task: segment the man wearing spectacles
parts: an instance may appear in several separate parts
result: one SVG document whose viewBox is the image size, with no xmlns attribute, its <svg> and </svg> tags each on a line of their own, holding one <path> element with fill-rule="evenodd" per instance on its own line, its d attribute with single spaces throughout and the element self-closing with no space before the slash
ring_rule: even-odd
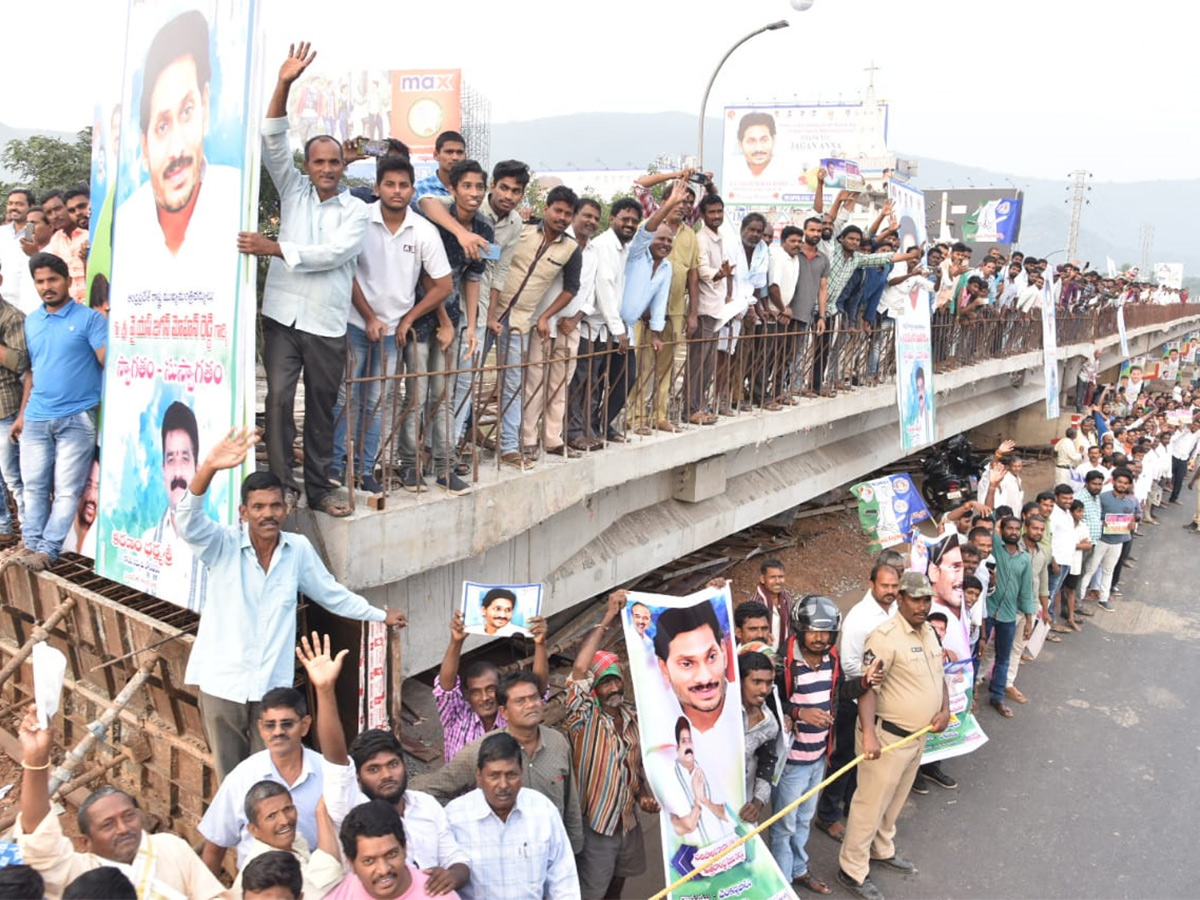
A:
<svg viewBox="0 0 1200 900">
<path fill-rule="evenodd" d="M 220 874 L 228 847 L 236 846 L 238 851 L 237 868 L 241 868 L 253 839 L 248 829 L 245 802 L 248 790 L 261 780 L 278 782 L 290 791 L 297 813 L 297 830 L 313 849 L 317 847 L 316 808 L 324 789 L 320 754 L 303 746 L 302 740 L 308 733 L 312 723 L 304 696 L 291 687 L 280 687 L 267 692 L 261 700 L 257 726 L 266 749 L 251 755 L 230 771 L 223 781 L 198 827 L 205 840 L 200 856 L 214 874 Z"/>
</svg>

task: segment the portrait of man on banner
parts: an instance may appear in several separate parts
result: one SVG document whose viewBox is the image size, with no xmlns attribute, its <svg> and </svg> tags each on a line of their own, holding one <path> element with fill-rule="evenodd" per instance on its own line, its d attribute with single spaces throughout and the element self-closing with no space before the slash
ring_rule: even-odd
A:
<svg viewBox="0 0 1200 900">
<path fill-rule="evenodd" d="M 114 206 L 109 301 L 109 350 L 104 388 L 96 570 L 101 575 L 196 611 L 204 604 L 204 572 L 175 534 L 174 510 L 203 451 L 248 419 L 254 380 L 254 267 L 243 263 L 235 244 L 238 232 L 257 228 L 254 196 L 259 170 L 259 84 L 251 75 L 251 46 L 256 29 L 256 0 L 141 0 L 129 5 L 119 111 L 114 127 L 115 171 L 108 171 Z M 209 514 L 226 525 L 237 521 L 237 478 L 216 480 L 206 498 Z M 249 317 L 239 310 L 243 301 L 250 304 Z"/>
<path fill-rule="evenodd" d="M 216 254 L 211 251 L 229 236 L 230 212 L 236 213 L 241 193 L 241 170 L 211 160 L 205 146 L 210 132 L 213 72 L 210 29 L 206 17 L 194 8 L 169 20 L 154 36 L 141 65 L 141 95 L 137 104 L 139 163 L 144 180 L 117 208 L 116 229 L 122 241 L 133 240 L 144 252 L 138 265 L 115 273 L 124 283 L 151 290 L 167 288 L 186 278 L 193 292 L 232 276 L 237 264 L 237 254 Z"/>
<path fill-rule="evenodd" d="M 773 896 L 787 885 L 760 837 L 709 867 L 710 862 L 752 827 L 738 817 L 746 801 L 743 713 L 733 639 L 731 594 L 727 586 L 709 588 L 684 598 L 631 592 L 622 617 L 641 729 L 642 755 L 648 783 L 661 808 L 660 821 L 667 881 L 672 881 L 695 870 L 701 871 L 677 896 L 712 894 L 749 878 L 755 896 Z"/>
</svg>

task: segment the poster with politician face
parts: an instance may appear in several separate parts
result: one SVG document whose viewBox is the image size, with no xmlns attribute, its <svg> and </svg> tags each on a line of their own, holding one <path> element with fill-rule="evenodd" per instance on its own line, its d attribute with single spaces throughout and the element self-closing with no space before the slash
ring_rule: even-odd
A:
<svg viewBox="0 0 1200 900">
<path fill-rule="evenodd" d="M 695 872 L 691 880 L 672 896 L 722 896 L 721 892 L 743 884 L 740 896 L 789 896 L 788 884 L 759 836 L 719 860 L 715 859 L 754 827 L 737 817 L 745 802 L 744 740 L 741 697 L 732 634 L 732 603 L 729 587 L 707 589 L 685 598 L 630 592 L 622 619 L 639 716 L 642 757 L 650 786 L 661 807 L 660 818 L 666 885 Z"/>
<path fill-rule="evenodd" d="M 105 385 L 96 563 L 99 574 L 198 612 L 205 602 L 206 571 L 177 533 L 174 513 L 205 453 L 233 427 L 248 423 L 254 391 L 255 264 L 236 251 L 236 233 L 256 229 L 259 143 L 259 80 L 252 71 L 256 0 L 138 0 L 129 4 L 121 96 L 111 126 L 108 200 L 112 208 L 109 338 Z M 235 523 L 241 471 L 216 478 L 207 494 L 206 511 L 222 523 Z"/>
<path fill-rule="evenodd" d="M 531 636 L 530 621 L 541 614 L 543 584 L 509 585 L 487 585 L 464 581 L 460 607 L 467 633 L 496 637 L 516 635 Z"/>
</svg>

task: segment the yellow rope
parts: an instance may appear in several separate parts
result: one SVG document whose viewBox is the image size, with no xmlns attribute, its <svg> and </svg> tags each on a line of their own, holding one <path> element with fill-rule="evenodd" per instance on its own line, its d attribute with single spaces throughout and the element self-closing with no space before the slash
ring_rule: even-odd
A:
<svg viewBox="0 0 1200 900">
<path fill-rule="evenodd" d="M 825 787 L 859 764 L 865 757 L 861 754 L 782 809 L 735 842 L 703 866 L 707 870 L 722 859 L 747 842 L 803 803 Z M 650 900 L 663 900 L 702 872 L 697 868 L 653 896 Z M 922 737 L 932 729 L 930 725 L 902 739 L 881 748 L 881 754 L 889 752 Z"/>
</svg>

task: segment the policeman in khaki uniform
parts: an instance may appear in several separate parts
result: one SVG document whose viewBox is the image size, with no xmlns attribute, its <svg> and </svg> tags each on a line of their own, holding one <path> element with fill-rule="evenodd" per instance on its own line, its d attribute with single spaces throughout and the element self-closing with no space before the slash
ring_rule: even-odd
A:
<svg viewBox="0 0 1200 900">
<path fill-rule="evenodd" d="M 934 733 L 944 731 L 949 721 L 949 700 L 942 667 L 942 649 L 932 628 L 925 623 L 932 603 L 932 588 L 925 574 L 907 571 L 900 580 L 897 612 L 866 638 L 864 664 L 871 656 L 883 663 L 883 681 L 872 691 L 867 691 L 859 700 L 856 747 L 867 758 L 858 768 L 858 787 L 853 799 L 839 859 L 838 882 L 864 900 L 883 900 L 883 895 L 868 877 L 871 860 L 907 874 L 916 874 L 915 864 L 895 853 L 896 822 L 916 775 L 925 742 L 924 736 L 882 756 L 879 750 L 929 725 Z"/>
</svg>

